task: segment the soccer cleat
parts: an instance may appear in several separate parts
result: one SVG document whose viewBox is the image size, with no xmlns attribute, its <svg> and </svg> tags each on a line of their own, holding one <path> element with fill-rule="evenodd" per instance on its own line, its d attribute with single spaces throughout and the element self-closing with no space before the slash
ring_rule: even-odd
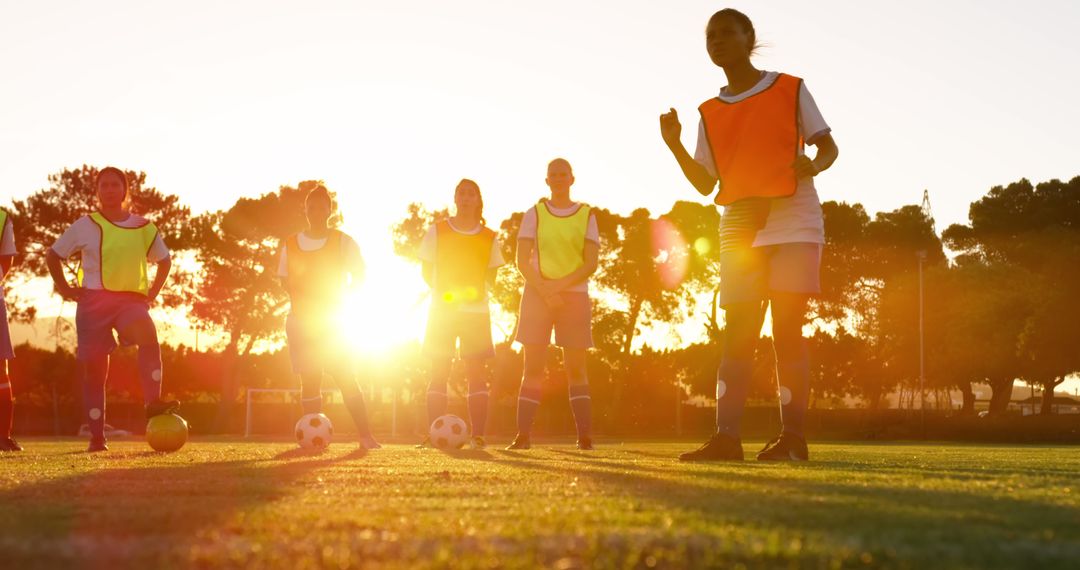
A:
<svg viewBox="0 0 1080 570">
<path fill-rule="evenodd" d="M 470 447 L 475 450 L 480 450 L 485 449 L 487 444 L 482 436 L 473 436 L 470 440 Z"/>
<path fill-rule="evenodd" d="M 157 399 L 145 405 L 146 418 L 149 419 L 156 416 L 165 414 L 174 413 L 178 410 L 180 403 L 178 400 L 168 400 L 168 401 Z"/>
<path fill-rule="evenodd" d="M 106 440 L 104 438 L 98 439 L 92 438 L 87 449 L 87 452 L 92 453 L 97 452 L 108 451 L 108 448 L 106 444 Z"/>
<path fill-rule="evenodd" d="M 518 434 L 512 443 L 505 448 L 507 450 L 527 450 L 531 448 L 530 435 Z"/>
<path fill-rule="evenodd" d="M 379 449 L 382 447 L 372 436 L 368 435 L 360 438 L 360 442 L 359 443 L 360 447 L 369 450 Z"/>
<path fill-rule="evenodd" d="M 679 455 L 679 461 L 740 461 L 744 460 L 742 444 L 739 438 L 720 433 L 716 433 L 704 444 L 696 450 Z"/>
<path fill-rule="evenodd" d="M 422 442 L 414 446 L 417 449 L 424 449 L 433 447 L 433 445 L 430 436 L 425 436 Z"/>
<path fill-rule="evenodd" d="M 757 455 L 757 460 L 762 461 L 808 461 L 808 448 L 805 439 L 797 435 L 785 432 L 768 442 L 764 448 Z"/>
<path fill-rule="evenodd" d="M 592 437 L 584 436 L 578 438 L 577 445 L 578 450 L 594 450 L 591 438 Z"/>
<path fill-rule="evenodd" d="M 23 451 L 23 447 L 16 441 L 10 437 L 0 438 L 0 452 L 17 451 Z"/>
</svg>

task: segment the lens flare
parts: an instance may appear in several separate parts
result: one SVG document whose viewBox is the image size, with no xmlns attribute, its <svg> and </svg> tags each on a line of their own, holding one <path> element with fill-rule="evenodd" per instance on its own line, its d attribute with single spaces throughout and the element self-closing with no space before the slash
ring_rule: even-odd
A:
<svg viewBox="0 0 1080 570">
<path fill-rule="evenodd" d="M 680 286 L 686 277 L 689 259 L 689 247 L 679 231 L 671 222 L 663 218 L 651 222 L 652 249 L 654 253 L 653 261 L 656 265 L 657 274 L 661 284 L 666 289 L 671 290 Z"/>
<path fill-rule="evenodd" d="M 707 238 L 703 237 L 698 237 L 694 242 L 693 247 L 696 253 L 700 256 L 706 256 L 711 250 L 712 246 L 710 242 Z"/>
</svg>

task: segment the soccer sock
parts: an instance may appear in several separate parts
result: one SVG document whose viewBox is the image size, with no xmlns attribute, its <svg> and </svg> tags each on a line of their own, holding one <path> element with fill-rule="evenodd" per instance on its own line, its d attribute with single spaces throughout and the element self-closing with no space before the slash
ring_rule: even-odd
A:
<svg viewBox="0 0 1080 570">
<path fill-rule="evenodd" d="M 105 386 L 108 368 L 107 360 L 103 363 L 96 362 L 84 364 L 83 390 L 84 406 L 87 414 L 89 431 L 92 439 L 104 439 L 105 409 Z"/>
<path fill-rule="evenodd" d="M 433 380 L 429 385 L 426 399 L 427 403 L 428 423 L 429 425 L 439 417 L 446 414 L 448 400 L 447 391 L 447 386 L 445 382 L 438 383 Z"/>
<path fill-rule="evenodd" d="M 351 396 L 344 399 L 347 408 L 361 437 L 369 437 L 371 433 L 367 418 L 365 401 L 362 393 L 358 392 L 357 395 Z"/>
<path fill-rule="evenodd" d="M 302 373 L 300 376 L 301 382 L 301 405 L 303 414 L 321 413 L 322 400 L 321 387 L 323 373 L 321 370 L 317 372 Z M 343 395 L 347 397 L 345 385 L 338 380 L 339 386 L 342 387 Z M 356 392 L 359 392 L 359 388 L 355 387 Z M 339 378 L 335 375 L 335 379 Z"/>
<path fill-rule="evenodd" d="M 583 437 L 589 437 L 591 434 L 591 400 L 589 384 L 587 384 L 569 386 L 569 400 L 575 420 L 578 435 L 579 439 Z"/>
<path fill-rule="evenodd" d="M 482 437 L 485 433 L 489 402 L 489 391 L 485 382 L 470 383 L 470 391 L 468 397 L 468 404 L 472 435 Z"/>
<path fill-rule="evenodd" d="M 522 384 L 519 393 L 517 415 L 517 425 L 519 434 L 528 436 L 530 433 L 535 414 L 540 404 L 541 392 L 540 388 L 529 388 Z"/>
<path fill-rule="evenodd" d="M 142 344 L 138 346 L 137 353 L 138 369 L 144 400 L 147 404 L 160 399 L 162 391 L 162 367 L 160 345 L 155 342 L 148 344 Z"/>
<path fill-rule="evenodd" d="M 311 398 L 302 398 L 301 403 L 303 414 L 314 414 L 321 413 L 322 395 L 318 395 Z"/>
<path fill-rule="evenodd" d="M 5 377 L 0 377 L 3 383 L 0 383 L 0 438 L 7 438 L 11 437 L 13 424 L 13 417 L 14 403 L 10 381 Z"/>
<path fill-rule="evenodd" d="M 741 419 L 753 368 L 753 358 L 738 358 L 725 356 L 717 371 L 716 395 L 717 403 L 716 420 L 717 432 L 734 437 L 739 437 Z"/>
<path fill-rule="evenodd" d="M 800 338 L 791 347 L 783 350 L 777 350 L 777 366 L 778 390 L 781 406 L 782 431 L 804 437 L 804 426 L 809 397 L 809 361 L 808 348 L 804 339 Z"/>
<path fill-rule="evenodd" d="M 733 303 L 724 307 L 726 321 L 723 342 L 723 357 L 717 371 L 716 393 L 717 407 L 716 415 L 717 433 L 738 438 L 746 398 L 754 367 L 754 357 L 766 306 L 764 302 L 754 302 Z"/>
</svg>

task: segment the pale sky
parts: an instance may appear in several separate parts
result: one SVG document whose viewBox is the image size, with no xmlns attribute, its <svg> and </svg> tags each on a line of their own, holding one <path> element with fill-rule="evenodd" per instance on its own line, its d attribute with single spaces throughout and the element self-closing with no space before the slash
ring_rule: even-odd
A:
<svg viewBox="0 0 1080 570">
<path fill-rule="evenodd" d="M 28 2 L 0 1 L 0 204 L 44 188 L 49 174 L 85 163 L 145 170 L 150 184 L 181 196 L 196 212 L 229 207 L 239 196 L 255 196 L 304 179 L 323 179 L 341 198 L 347 223 L 374 268 L 396 275 L 405 270 L 391 259 L 388 228 L 413 200 L 437 209 L 451 203 L 454 184 L 463 176 L 477 180 L 484 191 L 487 219 L 495 223 L 547 193 L 543 181 L 547 160 L 562 155 L 575 165 L 577 198 L 624 214 L 641 205 L 661 214 L 677 199 L 698 199 L 660 140 L 657 116 L 673 106 L 684 123 L 684 143 L 693 151 L 699 103 L 715 94 L 726 80 L 705 54 L 703 32 L 708 16 L 727 5 L 749 14 L 765 47 L 755 61 L 762 68 L 803 76 L 840 146 L 840 159 L 816 181 L 822 199 L 863 203 L 871 213 L 920 202 L 923 189 L 929 189 L 939 228 L 966 220 L 968 204 L 994 186 L 1026 177 L 1036 181 L 1080 175 L 1080 80 L 1078 74 L 1080 3 L 1074 2 L 704 2 L 695 1 L 401 2 Z"/>
<path fill-rule="evenodd" d="M 145 2 L 4 2 L 0 3 L 0 186 L 3 198 L 24 196 L 46 185 L 46 175 L 84 162 L 143 170 L 160 190 L 180 194 L 197 211 L 227 207 L 240 195 L 255 195 L 308 178 L 321 178 L 343 195 L 350 225 L 378 225 L 378 233 L 413 200 L 445 206 L 456 181 L 465 175 L 481 182 L 492 221 L 525 207 L 544 192 L 544 166 L 552 156 L 566 156 L 575 165 L 580 198 L 624 213 L 640 205 L 663 212 L 677 199 L 696 199 L 658 137 L 657 115 L 673 105 L 680 111 L 687 146 L 693 146 L 697 106 L 726 82 L 703 48 L 703 25 L 714 10 L 731 4 L 749 14 L 766 46 L 756 64 L 804 77 L 842 150 L 836 166 L 817 181 L 821 198 L 862 202 L 872 212 L 918 202 L 928 187 L 940 226 L 965 219 L 968 204 L 993 186 L 1026 177 L 1036 181 L 1080 175 L 1080 108 L 1077 104 L 1080 4 L 1073 2 L 735 2 L 319 2 L 190 2 L 170 5 Z"/>
</svg>

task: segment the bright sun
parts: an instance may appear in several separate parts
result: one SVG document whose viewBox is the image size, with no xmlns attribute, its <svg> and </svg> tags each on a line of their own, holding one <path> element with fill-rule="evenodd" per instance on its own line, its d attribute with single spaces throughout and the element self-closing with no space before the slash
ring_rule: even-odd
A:
<svg viewBox="0 0 1080 570">
<path fill-rule="evenodd" d="M 422 339 L 426 323 L 429 293 L 420 275 L 420 268 L 390 253 L 386 255 L 376 255 L 380 250 L 369 248 L 364 253 L 367 275 L 360 289 L 348 297 L 340 315 L 340 326 L 351 347 L 359 353 L 378 354 L 410 341 Z"/>
</svg>

